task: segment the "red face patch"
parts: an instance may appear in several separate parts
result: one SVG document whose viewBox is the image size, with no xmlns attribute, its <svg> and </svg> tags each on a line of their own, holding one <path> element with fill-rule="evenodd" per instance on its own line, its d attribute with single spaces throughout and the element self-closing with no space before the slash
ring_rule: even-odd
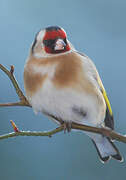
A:
<svg viewBox="0 0 126 180">
<path fill-rule="evenodd" d="M 59 38 L 57 37 L 64 39 L 66 38 L 66 33 L 62 30 L 56 30 L 58 31 L 54 30 L 52 31 L 48 31 L 46 32 L 44 37 L 43 40 L 54 39 Z"/>
<path fill-rule="evenodd" d="M 46 53 L 55 54 L 62 53 L 70 50 L 70 47 L 66 40 L 66 33 L 61 29 L 56 30 L 46 31 L 45 35 L 43 39 L 43 40 L 45 47 L 44 46 Z M 63 39 L 65 41 L 66 45 L 64 49 L 62 50 L 56 50 L 54 49 L 55 45 L 55 41 L 59 38 L 59 39 Z"/>
</svg>

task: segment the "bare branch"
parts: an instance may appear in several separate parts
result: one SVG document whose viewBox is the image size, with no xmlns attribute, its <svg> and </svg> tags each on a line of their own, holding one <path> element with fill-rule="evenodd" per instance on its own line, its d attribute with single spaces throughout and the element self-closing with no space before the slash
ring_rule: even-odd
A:
<svg viewBox="0 0 126 180">
<path fill-rule="evenodd" d="M 112 139 L 114 139 L 121 142 L 126 143 L 126 136 L 124 136 L 109 129 L 104 128 L 90 127 L 92 126 L 81 125 L 74 123 L 72 123 L 72 129 L 80 130 L 85 131 L 91 132 L 104 135 L 106 136 L 106 135 Z M 51 131 L 45 132 L 40 132 L 32 131 L 34 132 L 28 131 L 22 131 L 18 129 L 14 122 L 12 121 L 11 123 L 13 122 L 14 124 L 14 125 L 12 124 L 13 128 L 15 132 L 10 133 L 3 135 L 0 136 L 0 140 L 1 140 L 13 137 L 20 136 L 46 136 L 50 137 L 54 134 L 55 134 L 64 130 L 64 126 L 62 125 L 59 127 Z"/>
<path fill-rule="evenodd" d="M 126 136 L 124 135 L 120 135 L 122 134 L 116 133 L 116 132 L 112 130 L 107 128 L 103 128 L 93 127 L 85 125 L 81 125 L 74 123 L 72 123 L 72 129 L 78 129 L 79 130 L 91 132 L 104 135 L 105 136 L 107 136 L 114 140 L 120 141 L 121 142 L 126 143 Z"/>
<path fill-rule="evenodd" d="M 51 137 L 52 135 L 57 133 L 63 130 L 63 126 L 61 126 L 51 131 L 45 132 L 47 131 L 43 132 L 39 132 L 33 131 L 34 132 L 28 131 L 22 131 L 14 132 L 6 134 L 0 136 L 0 140 L 1 140 L 13 137 L 20 136 L 46 136 Z"/>
<path fill-rule="evenodd" d="M 11 67 L 10 71 L 5 68 L 1 63 L 0 65 L 0 69 L 8 76 L 11 81 L 13 85 L 20 100 L 20 102 L 12 103 L 0 104 L 0 106 L 30 106 L 26 98 L 20 88 L 13 74 L 14 72 L 14 66 L 11 66 Z"/>
<path fill-rule="evenodd" d="M 24 101 L 19 101 L 21 102 L 9 103 L 4 103 L 2 104 L 1 102 L 0 107 L 16 106 L 23 106 L 32 107 L 29 105 L 24 104 Z"/>
</svg>

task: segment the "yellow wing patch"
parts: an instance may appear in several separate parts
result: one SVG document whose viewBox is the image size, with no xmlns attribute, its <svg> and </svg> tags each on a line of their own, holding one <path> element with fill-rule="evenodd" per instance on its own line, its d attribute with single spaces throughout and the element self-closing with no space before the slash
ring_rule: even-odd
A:
<svg viewBox="0 0 126 180">
<path fill-rule="evenodd" d="M 101 80 L 99 76 L 98 81 L 100 88 L 101 86 L 102 93 L 104 98 L 109 111 L 110 115 L 112 116 L 113 115 L 111 106 L 108 98 L 105 90 Z"/>
</svg>

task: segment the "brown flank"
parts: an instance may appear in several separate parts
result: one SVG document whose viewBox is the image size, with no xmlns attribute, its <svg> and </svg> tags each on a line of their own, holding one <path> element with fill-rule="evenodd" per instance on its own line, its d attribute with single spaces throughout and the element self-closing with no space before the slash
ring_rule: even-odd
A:
<svg viewBox="0 0 126 180">
<path fill-rule="evenodd" d="M 24 73 L 24 84 L 26 92 L 27 95 L 30 96 L 31 96 L 41 87 L 47 76 L 48 75 L 43 75 L 43 76 L 39 73 L 32 73 L 29 71 L 25 70 Z"/>
</svg>

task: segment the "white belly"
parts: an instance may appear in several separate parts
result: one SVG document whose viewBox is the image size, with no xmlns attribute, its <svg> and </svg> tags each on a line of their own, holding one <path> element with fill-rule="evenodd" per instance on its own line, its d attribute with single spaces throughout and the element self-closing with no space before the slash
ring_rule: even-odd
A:
<svg viewBox="0 0 126 180">
<path fill-rule="evenodd" d="M 61 120 L 66 121 L 72 121 L 77 123 L 90 125 L 95 126 L 100 124 L 103 122 L 105 114 L 105 109 L 104 104 L 103 102 L 103 106 L 99 106 L 97 98 L 92 96 L 85 93 L 83 93 L 77 92 L 71 89 L 56 89 L 52 84 L 49 79 L 47 80 L 46 80 L 42 88 L 35 94 L 31 97 L 27 97 L 35 112 L 46 112 L 55 116 L 58 118 L 61 118 Z M 82 113 L 76 112 L 76 108 L 77 109 L 81 111 L 83 110 L 86 113 L 84 117 Z"/>
</svg>

